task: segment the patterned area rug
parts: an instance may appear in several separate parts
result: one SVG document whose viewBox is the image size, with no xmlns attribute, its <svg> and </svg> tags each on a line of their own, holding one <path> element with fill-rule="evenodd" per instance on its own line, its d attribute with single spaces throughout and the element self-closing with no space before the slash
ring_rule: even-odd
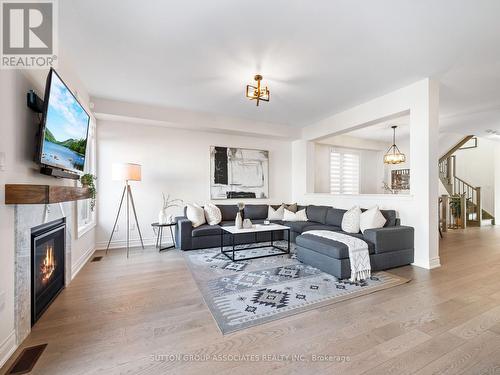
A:
<svg viewBox="0 0 500 375">
<path fill-rule="evenodd" d="M 249 260 L 244 257 L 273 254 L 280 252 L 270 247 L 265 248 L 241 251 L 237 253 L 236 259 L 243 259 L 236 262 L 231 261 L 217 248 L 198 250 L 184 252 L 185 258 L 209 308 L 222 333 L 225 334 L 316 308 L 323 305 L 334 303 L 364 295 L 406 283 L 410 280 L 385 272 L 375 272 L 370 279 L 362 282 L 352 283 L 347 280 L 340 280 L 315 268 L 297 261 L 292 248 L 292 253 L 288 254 Z"/>
</svg>

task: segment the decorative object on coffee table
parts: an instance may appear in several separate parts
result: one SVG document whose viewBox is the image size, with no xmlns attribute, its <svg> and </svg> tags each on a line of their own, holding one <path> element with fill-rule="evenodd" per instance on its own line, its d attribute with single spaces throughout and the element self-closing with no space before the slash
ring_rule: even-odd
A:
<svg viewBox="0 0 500 375">
<path fill-rule="evenodd" d="M 238 204 L 238 208 L 239 210 L 236 216 L 235 223 L 236 228 L 241 229 L 243 228 L 243 222 L 242 213 L 245 206 L 245 204 L 241 202 L 239 203 Z"/>
<path fill-rule="evenodd" d="M 127 226 L 126 237 L 127 259 L 129 256 L 130 229 L 129 220 L 130 203 L 131 204 L 140 239 L 143 250 L 144 248 L 143 240 L 138 221 L 134 202 L 130 186 L 128 181 L 141 181 L 141 165 L 130 163 L 114 163 L 112 167 L 112 179 L 116 181 L 123 181 L 124 185 L 118 210 L 111 234 L 106 249 L 107 254 L 115 230 L 122 206 L 125 195 L 126 193 L 126 220 Z"/>
<path fill-rule="evenodd" d="M 248 229 L 252 228 L 253 225 L 250 219 L 244 219 L 243 222 L 243 229 Z"/>
<path fill-rule="evenodd" d="M 156 238 L 156 248 L 158 248 L 160 252 L 165 250 L 174 248 L 176 247 L 174 234 L 173 233 L 172 227 L 176 225 L 175 223 L 162 224 L 158 223 L 153 223 L 152 222 L 151 227 L 152 225 L 154 232 L 156 228 Z M 172 245 L 167 246 L 162 248 L 163 228 L 167 227 L 170 229 L 170 233 L 172 241 Z"/>
<path fill-rule="evenodd" d="M 168 209 L 172 207 L 179 207 L 179 203 L 180 203 L 184 202 L 180 199 L 171 199 L 169 194 L 168 193 L 166 197 L 164 193 L 162 193 L 163 202 L 163 206 L 159 213 L 158 218 L 158 223 L 161 224 L 172 224 L 174 220 L 172 214 L 168 214 Z"/>
</svg>

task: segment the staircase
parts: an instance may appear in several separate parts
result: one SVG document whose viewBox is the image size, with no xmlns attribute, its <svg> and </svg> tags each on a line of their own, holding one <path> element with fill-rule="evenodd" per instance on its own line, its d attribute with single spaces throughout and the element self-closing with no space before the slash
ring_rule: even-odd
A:
<svg viewBox="0 0 500 375">
<path fill-rule="evenodd" d="M 468 142 L 476 137 L 472 135 L 467 135 L 444 155 L 439 160 L 439 177 L 449 195 L 449 200 L 461 200 L 461 217 L 465 217 L 465 220 L 462 220 L 462 228 L 469 226 L 474 226 L 493 225 L 495 218 L 489 213 L 482 208 L 481 201 L 481 187 L 476 187 L 460 178 L 456 174 L 456 157 L 453 155 Z M 472 147 L 477 147 L 477 143 Z"/>
</svg>

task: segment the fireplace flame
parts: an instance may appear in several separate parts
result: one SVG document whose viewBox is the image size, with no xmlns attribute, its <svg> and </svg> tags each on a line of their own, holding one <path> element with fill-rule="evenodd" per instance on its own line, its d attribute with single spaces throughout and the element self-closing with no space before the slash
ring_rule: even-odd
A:
<svg viewBox="0 0 500 375">
<path fill-rule="evenodd" d="M 52 246 L 47 246 L 46 248 L 45 257 L 42 262 L 40 267 L 42 280 L 44 283 L 48 281 L 54 272 L 56 265 L 56 264 L 54 256 L 54 251 Z"/>
</svg>

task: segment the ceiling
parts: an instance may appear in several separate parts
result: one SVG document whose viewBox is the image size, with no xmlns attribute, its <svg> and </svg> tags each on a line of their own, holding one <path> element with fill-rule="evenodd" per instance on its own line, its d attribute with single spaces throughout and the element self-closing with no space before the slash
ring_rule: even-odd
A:
<svg viewBox="0 0 500 375">
<path fill-rule="evenodd" d="M 410 119 L 409 114 L 392 120 L 378 123 L 359 129 L 348 132 L 344 134 L 353 137 L 383 142 L 388 144 L 392 144 L 393 129 L 391 128 L 394 124 L 397 126 L 396 133 L 396 144 L 398 139 L 400 140 L 405 139 L 409 139 L 410 133 Z"/>
<path fill-rule="evenodd" d="M 500 1 L 496 0 L 349 0 L 320 0 L 314 1 L 282 0 L 256 0 L 176 1 L 152 0 L 141 2 L 126 0 L 75 0 L 59 2 L 60 48 L 73 66 L 92 96 L 200 111 L 298 127 L 308 125 L 333 114 L 428 76 L 441 79 L 441 114 L 445 116 L 500 108 Z M 271 101 L 258 106 L 244 98 L 245 84 L 251 83 L 255 73 L 261 73 L 271 92 Z"/>
</svg>

